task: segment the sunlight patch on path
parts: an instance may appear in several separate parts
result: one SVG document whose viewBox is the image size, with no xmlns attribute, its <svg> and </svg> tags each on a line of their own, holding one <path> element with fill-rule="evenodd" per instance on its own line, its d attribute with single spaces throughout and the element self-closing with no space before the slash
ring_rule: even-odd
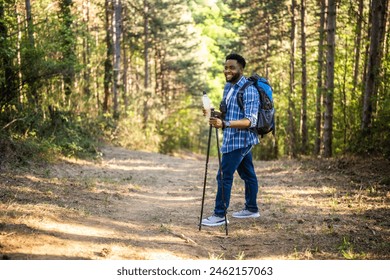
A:
<svg viewBox="0 0 390 280">
<path fill-rule="evenodd" d="M 181 260 L 184 258 L 181 258 L 175 255 L 170 252 L 161 251 L 158 251 L 154 252 L 149 252 L 142 254 L 141 254 L 145 259 L 150 260 Z"/>
</svg>

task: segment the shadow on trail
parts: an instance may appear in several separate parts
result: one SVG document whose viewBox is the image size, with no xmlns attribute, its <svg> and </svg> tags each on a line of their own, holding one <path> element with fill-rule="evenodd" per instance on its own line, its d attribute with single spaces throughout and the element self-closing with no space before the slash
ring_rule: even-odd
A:
<svg viewBox="0 0 390 280">
<path fill-rule="evenodd" d="M 187 160 L 149 153 L 127 151 L 123 149 L 110 148 L 106 152 L 101 164 L 80 162 L 59 164 L 48 174 L 0 174 L 0 196 L 1 200 L 0 217 L 8 219 L 0 224 L 1 235 L 30 241 L 32 248 L 45 240 L 49 240 L 53 246 L 57 246 L 59 255 L 50 254 L 14 252 L 0 238 L 0 253 L 14 259 L 149 259 L 164 251 L 168 256 L 186 259 L 202 259 L 213 258 L 234 259 L 238 258 L 253 259 L 343 259 L 347 251 L 353 259 L 390 259 L 390 245 L 389 202 L 385 192 L 378 188 L 376 194 L 352 187 L 348 176 L 323 172 L 302 167 L 301 163 L 295 161 L 279 162 L 255 162 L 260 185 L 259 202 L 261 217 L 255 220 L 238 220 L 230 217 L 229 236 L 225 237 L 223 228 L 198 228 L 204 171 L 204 162 L 197 160 Z M 210 214 L 214 205 L 216 162 L 210 161 L 204 216 Z M 243 207 L 243 182 L 234 180 L 230 212 Z M 72 254 L 63 252 L 60 244 L 76 242 L 81 252 Z"/>
</svg>

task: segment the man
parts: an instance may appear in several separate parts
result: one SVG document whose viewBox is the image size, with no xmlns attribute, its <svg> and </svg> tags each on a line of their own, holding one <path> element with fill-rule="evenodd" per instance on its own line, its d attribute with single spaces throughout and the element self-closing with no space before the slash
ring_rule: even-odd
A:
<svg viewBox="0 0 390 280">
<path fill-rule="evenodd" d="M 240 109 L 237 100 L 237 93 L 247 80 L 243 75 L 246 62 L 244 58 L 237 54 L 231 54 L 226 57 L 224 72 L 226 83 L 220 108 L 222 112 L 223 118 L 210 118 L 209 123 L 214 127 L 223 129 L 223 141 L 221 149 L 222 157 L 221 167 L 222 169 L 222 179 L 219 171 L 217 176 L 218 188 L 215 202 L 214 215 L 202 220 L 202 225 L 209 226 L 217 226 L 225 224 L 225 213 L 229 206 L 234 173 L 236 170 L 245 183 L 245 205 L 243 210 L 233 213 L 232 216 L 236 218 L 255 218 L 260 216 L 257 204 L 258 183 L 253 164 L 251 150 L 254 145 L 259 143 L 258 136 L 253 132 L 247 129 L 256 125 L 259 104 L 259 94 L 253 85 L 247 87 L 243 95 L 244 110 Z"/>
</svg>

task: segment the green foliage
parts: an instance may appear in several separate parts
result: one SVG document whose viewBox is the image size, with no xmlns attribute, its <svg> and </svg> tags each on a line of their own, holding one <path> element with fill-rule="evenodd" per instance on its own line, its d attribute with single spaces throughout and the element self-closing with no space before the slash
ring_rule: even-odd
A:
<svg viewBox="0 0 390 280">
<path fill-rule="evenodd" d="M 300 43 L 300 31 L 298 27 L 296 47 L 294 90 L 290 93 L 290 38 L 291 24 L 290 3 L 282 0 L 264 1 L 241 0 L 233 1 L 180 0 L 176 1 L 161 0 L 149 1 L 146 13 L 141 1 L 123 1 L 123 31 L 120 74 L 125 76 L 119 83 L 118 93 L 120 118 L 112 119 L 112 90 L 104 91 L 104 76 L 111 77 L 113 73 L 105 73 L 104 64 L 107 55 L 105 9 L 103 2 L 89 1 L 87 17 L 84 1 L 62 0 L 55 4 L 48 0 L 33 1 L 32 10 L 33 25 L 25 29 L 26 23 L 19 20 L 24 16 L 25 1 L 1 1 L 0 28 L 0 128 L 5 151 L 15 149 L 27 155 L 41 144 L 43 149 L 36 154 L 51 150 L 69 156 L 96 155 L 97 144 L 101 139 L 134 149 L 145 149 L 169 153 L 182 149 L 205 153 L 209 128 L 207 122 L 201 115 L 201 92 L 206 89 L 216 109 L 220 101 L 224 82 L 223 69 L 224 57 L 231 52 L 239 52 L 246 57 L 248 64 L 244 74 L 249 75 L 254 71 L 269 78 L 275 93 L 274 98 L 277 111 L 277 142 L 270 136 L 266 136 L 254 150 L 255 159 L 272 159 L 287 153 L 289 99 L 293 102 L 292 114 L 297 136 L 296 143 L 298 147 L 302 99 Z M 335 73 L 333 147 L 335 155 L 347 152 L 390 156 L 389 108 L 390 36 L 386 34 L 384 40 L 383 64 L 378 77 L 378 93 L 373 98 L 373 121 L 369 131 L 361 132 L 362 97 L 364 84 L 365 49 L 368 45 L 369 0 L 365 0 L 364 20 L 360 50 L 356 50 L 357 6 L 342 1 L 338 4 Z M 307 1 L 307 74 L 309 146 L 310 153 L 314 148 L 318 55 L 318 1 Z M 355 51 L 361 51 L 358 79 L 354 85 Z M 215 137 L 213 132 L 211 154 L 216 156 Z M 106 101 L 109 111 L 103 114 L 102 105 Z M 144 61 L 147 50 L 149 61 Z"/>
<path fill-rule="evenodd" d="M 344 258 L 349 260 L 364 259 L 365 259 L 366 254 L 362 253 L 356 253 L 353 243 L 350 242 L 348 237 L 343 237 L 343 241 L 342 242 L 338 248 L 339 251 Z"/>
<path fill-rule="evenodd" d="M 4 134 L 0 134 L 0 167 L 5 166 L 13 166 L 17 167 L 28 166 L 30 163 L 35 162 L 43 161 L 44 162 L 50 162 L 55 160 L 55 157 L 59 155 L 59 151 L 54 147 L 47 141 L 43 139 L 39 139 L 30 137 L 22 137 L 15 135 L 12 137 L 9 135 Z"/>
<path fill-rule="evenodd" d="M 194 131 L 192 125 L 195 121 L 196 113 L 195 115 L 190 105 L 191 100 L 188 98 L 183 101 L 180 107 L 183 108 L 176 111 L 172 112 L 169 116 L 160 122 L 160 125 L 158 125 L 158 133 L 161 137 L 159 147 L 159 152 L 166 154 L 183 149 L 192 149 L 191 145 L 193 140 L 196 136 L 197 131 Z"/>
<path fill-rule="evenodd" d="M 45 122 L 38 134 L 40 138 L 46 139 L 50 139 L 50 141 L 63 155 L 68 156 L 85 157 L 98 156 L 99 139 L 102 139 L 101 131 L 96 131 L 95 126 L 99 126 L 99 121 L 95 121 L 88 118 L 83 118 L 86 116 L 73 116 L 73 114 L 69 112 L 56 111 L 51 117 L 50 121 Z"/>
<path fill-rule="evenodd" d="M 390 160 L 390 145 L 389 147 L 390 139 L 390 119 L 389 114 L 375 121 L 369 132 L 359 131 L 350 142 L 346 151 L 352 153 L 360 155 L 371 155 L 384 157 Z"/>
<path fill-rule="evenodd" d="M 252 151 L 254 159 L 259 160 L 272 160 L 277 159 L 278 155 L 275 151 L 276 139 L 275 137 L 270 134 L 269 134 L 260 139 L 260 144 L 255 146 Z"/>
<path fill-rule="evenodd" d="M 8 112 L 3 111 L 0 120 L 2 154 L 9 161 L 15 162 L 17 164 L 25 164 L 33 160 L 40 160 L 49 161 L 54 160 L 56 156 L 62 155 L 80 157 L 99 157 L 98 148 L 103 137 L 102 131 L 94 129 L 101 124 L 99 120 L 95 121 L 80 116 L 76 117 L 72 113 L 59 111 L 55 110 L 52 114 L 50 118 L 45 118 L 43 114 L 48 114 L 48 112 L 39 112 L 23 111 L 22 113 L 9 115 Z"/>
<path fill-rule="evenodd" d="M 222 96 L 222 92 L 224 80 L 223 74 L 223 67 L 225 56 L 231 52 L 239 52 L 239 47 L 238 26 L 236 22 L 227 18 L 232 12 L 227 4 L 225 4 L 221 1 L 214 1 L 217 3 L 213 3 L 209 1 L 192 1 L 191 6 L 192 15 L 196 24 L 196 29 L 200 31 L 202 41 L 200 54 L 203 58 L 203 62 L 206 67 L 205 71 L 201 77 L 201 80 L 203 84 L 203 89 L 208 92 L 214 106 L 218 105 Z"/>
</svg>

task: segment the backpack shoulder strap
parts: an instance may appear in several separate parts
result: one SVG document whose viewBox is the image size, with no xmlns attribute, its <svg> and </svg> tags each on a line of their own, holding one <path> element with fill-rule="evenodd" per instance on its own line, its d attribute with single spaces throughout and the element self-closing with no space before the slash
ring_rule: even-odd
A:
<svg viewBox="0 0 390 280">
<path fill-rule="evenodd" d="M 247 87 L 253 84 L 254 82 L 253 80 L 249 79 L 245 82 L 245 83 L 239 90 L 237 96 L 237 103 L 241 110 L 244 110 L 243 95 Z"/>
</svg>

